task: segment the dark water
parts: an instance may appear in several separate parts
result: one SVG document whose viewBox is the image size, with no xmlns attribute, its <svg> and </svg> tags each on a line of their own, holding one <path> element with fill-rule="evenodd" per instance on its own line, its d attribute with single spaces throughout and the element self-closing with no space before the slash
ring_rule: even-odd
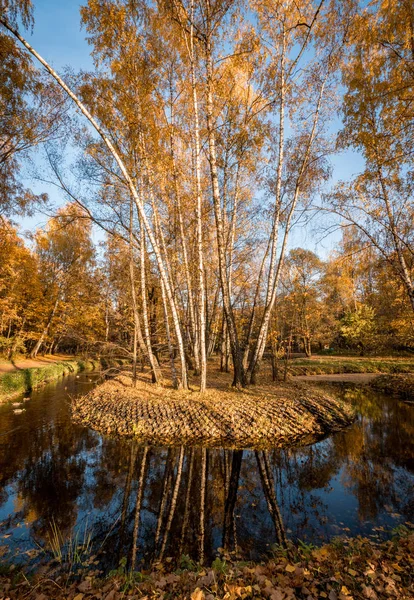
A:
<svg viewBox="0 0 414 600">
<path fill-rule="evenodd" d="M 340 535 L 386 536 L 397 526 L 414 520 L 414 408 L 394 399 L 353 387 L 341 391 L 358 407 L 358 421 L 345 430 L 313 445 L 292 450 L 263 452 L 150 447 L 146 449 L 128 442 L 104 437 L 91 430 L 73 424 L 70 419 L 69 396 L 90 390 L 97 375 L 85 373 L 78 377 L 70 376 L 33 393 L 22 414 L 15 414 L 10 403 L 0 406 L 0 562 L 16 561 L 30 564 L 50 557 L 52 547 L 62 548 L 63 553 L 76 546 L 87 554 L 92 549 L 103 566 L 111 569 L 123 555 L 130 558 L 135 526 L 137 560 L 149 560 L 157 556 L 177 557 L 184 553 L 197 560 L 202 556 L 208 561 L 223 544 L 247 558 L 259 558 L 284 537 L 315 543 Z"/>
</svg>

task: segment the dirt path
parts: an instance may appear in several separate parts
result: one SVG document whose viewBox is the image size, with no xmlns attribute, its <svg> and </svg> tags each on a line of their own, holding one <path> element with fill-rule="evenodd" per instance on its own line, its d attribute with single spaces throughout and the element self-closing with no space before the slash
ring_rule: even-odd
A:
<svg viewBox="0 0 414 600">
<path fill-rule="evenodd" d="M 11 361 L 0 361 L 0 374 L 5 373 L 11 372 L 28 368 L 37 368 L 46 366 L 54 363 L 73 360 L 74 356 L 64 355 L 47 355 L 34 359 L 18 359 Z"/>
<path fill-rule="evenodd" d="M 311 375 L 307 375 L 293 376 L 292 379 L 301 381 L 316 382 L 320 381 L 323 382 L 340 382 L 369 383 L 374 379 L 382 373 L 342 373 L 340 374 L 329 374 Z"/>
</svg>

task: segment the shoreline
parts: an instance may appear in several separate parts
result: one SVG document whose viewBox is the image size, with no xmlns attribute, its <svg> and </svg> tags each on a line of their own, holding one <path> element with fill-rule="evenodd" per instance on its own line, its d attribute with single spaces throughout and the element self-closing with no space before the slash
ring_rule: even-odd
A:
<svg viewBox="0 0 414 600">
<path fill-rule="evenodd" d="M 101 362 L 95 359 L 71 359 L 66 361 L 52 362 L 42 367 L 22 368 L 18 370 L 10 371 L 0 374 L 0 404 L 8 401 L 22 394 L 27 393 L 47 383 L 69 374 L 74 374 L 86 370 L 93 370 L 101 366 Z"/>
<path fill-rule="evenodd" d="M 225 599 L 315 600 L 322 597 L 331 600 L 346 600 L 414 597 L 414 525 L 402 526 L 391 540 L 376 542 L 363 537 L 342 537 L 318 547 L 303 542 L 296 545 L 288 541 L 286 549 L 275 545 L 271 556 L 260 561 L 241 561 L 233 554 L 223 550 L 210 566 L 198 563 L 183 555 L 177 564 L 167 557 L 166 561 L 155 561 L 150 568 L 143 570 L 132 570 L 126 557 L 120 560 L 118 568 L 105 575 L 91 558 L 85 567 L 76 570 L 72 563 L 58 563 L 52 560 L 29 576 L 11 565 L 0 572 L 0 597 L 17 600 L 23 597 L 29 600 L 64 600 L 98 599 L 110 600 L 156 598 L 169 598 L 179 600 L 208 600 Z"/>
<path fill-rule="evenodd" d="M 139 379 L 135 388 L 126 373 L 99 385 L 86 395 L 75 399 L 72 405 L 72 413 L 75 421 L 102 433 L 132 438 L 143 444 L 175 446 L 201 445 L 210 447 L 249 448 L 282 447 L 312 442 L 351 424 L 355 418 L 355 412 L 351 405 L 323 390 L 297 382 L 255 385 L 243 391 L 217 385 L 202 394 L 196 391 L 174 390 L 170 387 L 155 386 Z"/>
</svg>

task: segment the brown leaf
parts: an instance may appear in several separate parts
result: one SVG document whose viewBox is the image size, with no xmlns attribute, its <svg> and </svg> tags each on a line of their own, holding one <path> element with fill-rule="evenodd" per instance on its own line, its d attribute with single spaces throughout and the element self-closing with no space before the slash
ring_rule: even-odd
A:
<svg viewBox="0 0 414 600">
<path fill-rule="evenodd" d="M 85 593 L 88 592 L 91 588 L 91 581 L 88 579 L 86 579 L 79 584 L 78 587 L 79 592 Z"/>
<path fill-rule="evenodd" d="M 376 600 L 378 597 L 376 593 L 371 586 L 364 586 L 363 589 L 363 596 L 371 600 Z"/>
</svg>

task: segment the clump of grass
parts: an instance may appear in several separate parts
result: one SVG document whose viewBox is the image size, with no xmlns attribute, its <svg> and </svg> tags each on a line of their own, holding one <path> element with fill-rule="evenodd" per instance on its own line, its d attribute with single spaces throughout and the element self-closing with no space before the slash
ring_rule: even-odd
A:
<svg viewBox="0 0 414 600">
<path fill-rule="evenodd" d="M 92 548 L 92 531 L 86 523 L 82 534 L 80 530 L 72 531 L 68 537 L 65 537 L 54 519 L 50 522 L 50 530 L 47 537 L 49 546 L 49 551 L 56 562 L 68 565 L 71 570 L 73 566 L 80 565 L 84 565 L 90 557 Z"/>
</svg>

